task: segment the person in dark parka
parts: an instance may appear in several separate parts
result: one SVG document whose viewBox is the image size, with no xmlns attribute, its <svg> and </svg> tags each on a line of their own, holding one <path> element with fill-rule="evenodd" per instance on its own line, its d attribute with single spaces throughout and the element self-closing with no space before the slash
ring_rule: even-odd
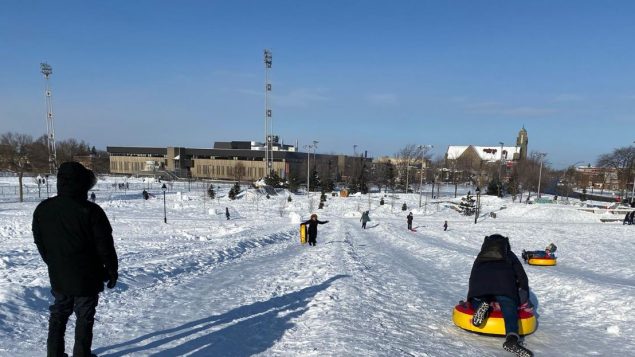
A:
<svg viewBox="0 0 635 357">
<path fill-rule="evenodd" d="M 371 220 L 369 216 L 369 211 L 364 211 L 361 216 L 360 220 L 362 223 L 362 228 L 365 229 L 366 229 L 367 222 Z"/>
<path fill-rule="evenodd" d="M 309 220 L 301 224 L 305 224 L 308 228 L 307 230 L 308 234 L 308 241 L 309 245 L 315 246 L 316 244 L 317 230 L 317 225 L 320 224 L 325 224 L 329 222 L 330 221 L 319 221 L 317 215 L 318 214 L 312 214 Z"/>
<path fill-rule="evenodd" d="M 107 281 L 107 287 L 113 289 L 118 278 L 118 262 L 112 236 L 112 228 L 104 211 L 96 204 L 87 200 L 88 190 L 97 182 L 94 173 L 77 162 L 66 162 L 59 167 L 57 178 L 58 195 L 41 202 L 34 211 L 32 226 L 34 241 L 42 258 L 48 267 L 52 295 L 55 301 L 50 307 L 49 329 L 47 343 L 47 356 L 52 357 L 65 356 L 64 336 L 68 319 L 74 310 L 76 317 L 75 340 L 73 351 L 73 357 L 82 357 L 91 356 L 91 350 L 94 320 L 99 293 L 104 289 L 103 284 Z"/>
<path fill-rule="evenodd" d="M 407 215 L 407 219 L 408 229 L 411 230 L 412 230 L 413 216 L 412 212 L 411 212 Z"/>
<path fill-rule="evenodd" d="M 521 355 L 531 355 L 531 351 L 519 344 L 518 306 L 529 302 L 529 295 L 528 278 L 517 256 L 512 252 L 508 238 L 498 234 L 494 234 L 485 238 L 480 251 L 473 265 L 469 281 L 468 298 L 475 312 L 472 321 L 475 326 L 481 326 L 486 320 L 490 311 L 489 302 L 497 301 L 500 305 L 504 320 L 506 332 L 506 340 L 503 346 L 505 350 Z"/>
</svg>

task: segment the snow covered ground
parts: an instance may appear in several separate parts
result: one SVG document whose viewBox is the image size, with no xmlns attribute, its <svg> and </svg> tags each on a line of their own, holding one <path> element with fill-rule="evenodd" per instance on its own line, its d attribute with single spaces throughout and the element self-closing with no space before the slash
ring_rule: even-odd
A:
<svg viewBox="0 0 635 357">
<path fill-rule="evenodd" d="M 138 188 L 145 184 L 131 180 L 132 189 L 125 191 L 97 191 L 97 200 L 111 220 L 120 261 L 120 279 L 116 288 L 100 295 L 93 349 L 101 356 L 253 356 L 507 356 L 500 338 L 472 334 L 455 327 L 450 319 L 454 305 L 466 295 L 470 268 L 484 237 L 495 232 L 510 236 L 513 251 L 542 249 L 552 241 L 558 246 L 559 258 L 557 267 L 526 266 L 539 319 L 538 331 L 526 338 L 526 345 L 538 356 L 635 356 L 635 313 L 631 315 L 635 293 L 635 227 L 598 220 L 611 215 L 580 211 L 574 205 L 527 205 L 493 197 L 482 197 L 483 213 L 478 224 L 449 207 L 459 199 L 423 200 L 427 205 L 418 209 L 418 194 L 385 199 L 386 205 L 379 206 L 380 195 L 341 198 L 329 196 L 325 209 L 315 210 L 328 224 L 319 227 L 317 247 L 299 244 L 298 223 L 307 219 L 319 196 L 292 195 L 293 202 L 287 202 L 287 193 L 269 198 L 250 193 L 235 202 L 225 198 L 229 185 L 219 188 L 220 198 L 210 201 L 196 185 L 190 193 L 184 184 L 167 193 L 167 224 L 163 223 L 163 197 L 156 183 L 151 191 L 156 196 L 145 202 Z M 48 308 L 51 301 L 47 272 L 32 241 L 30 219 L 38 200 L 33 191 L 22 204 L 8 188 L 0 199 L 0 356 L 42 356 L 45 350 Z M 406 212 L 400 211 L 403 201 L 413 208 L 415 232 L 406 231 Z M 366 231 L 360 229 L 359 216 L 370 206 L 370 221 Z M 67 332 L 67 353 L 72 345 L 72 323 Z M 231 220 L 224 219 L 225 206 L 230 208 Z M 450 229 L 444 233 L 442 225 L 446 219 Z M 2 178 L 4 184 L 14 179 Z"/>
</svg>

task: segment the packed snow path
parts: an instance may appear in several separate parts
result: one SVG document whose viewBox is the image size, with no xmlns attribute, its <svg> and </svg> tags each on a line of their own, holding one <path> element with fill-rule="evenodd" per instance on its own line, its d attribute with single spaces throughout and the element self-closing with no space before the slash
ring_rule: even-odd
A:
<svg viewBox="0 0 635 357">
<path fill-rule="evenodd" d="M 166 356 L 456 356 L 460 355 L 507 356 L 501 347 L 503 339 L 476 335 L 458 329 L 451 322 L 452 307 L 466 295 L 470 267 L 485 235 L 497 232 L 510 236 L 513 249 L 519 254 L 522 248 L 539 249 L 554 240 L 562 256 L 557 267 L 526 267 L 539 317 L 539 329 L 525 341 L 537 356 L 622 356 L 635 354 L 632 301 L 635 291 L 631 253 L 635 252 L 633 227 L 592 222 L 591 214 L 553 207 L 519 205 L 500 212 L 497 219 L 485 219 L 477 225 L 452 211 L 420 212 L 414 217 L 418 233 L 405 230 L 405 214 L 386 206 L 374 208 L 367 230 L 360 229 L 358 201 L 333 198 L 319 216 L 331 223 L 319 226 L 317 247 L 298 244 L 298 214 L 307 215 L 299 197 L 283 213 L 255 211 L 248 202 L 234 203 L 234 220 L 211 216 L 188 202 L 173 205 L 171 215 L 181 212 L 181 219 L 170 219 L 168 225 L 152 223 L 150 215 L 139 217 L 137 210 L 161 207 L 159 201 L 112 201 L 103 204 L 115 227 L 121 268 L 119 287 L 100 296 L 93 349 L 102 357 L 147 355 Z M 38 256 L 29 233 L 30 214 L 35 204 L 5 204 L 0 212 L 2 222 L 0 260 L 0 355 L 42 356 L 46 340 L 47 308 L 50 301 L 46 271 Z M 442 222 L 450 219 L 450 231 L 443 232 Z M 67 340 L 70 346 L 73 327 L 70 323 Z M 618 248 L 597 252 L 608 244 Z"/>
</svg>

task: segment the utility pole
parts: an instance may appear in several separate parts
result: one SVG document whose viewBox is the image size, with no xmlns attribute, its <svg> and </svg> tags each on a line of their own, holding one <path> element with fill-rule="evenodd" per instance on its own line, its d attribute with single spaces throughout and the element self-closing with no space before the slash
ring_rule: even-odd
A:
<svg viewBox="0 0 635 357">
<path fill-rule="evenodd" d="M 52 73 L 52 67 L 47 63 L 40 63 L 41 72 L 45 77 L 46 84 L 45 89 L 45 98 L 47 110 L 46 123 L 47 121 L 47 142 L 49 158 L 48 157 L 49 165 L 49 172 L 51 175 L 56 174 L 57 163 L 56 154 L 56 150 L 53 118 L 52 99 L 52 95 L 49 82 L 49 78 Z"/>
</svg>

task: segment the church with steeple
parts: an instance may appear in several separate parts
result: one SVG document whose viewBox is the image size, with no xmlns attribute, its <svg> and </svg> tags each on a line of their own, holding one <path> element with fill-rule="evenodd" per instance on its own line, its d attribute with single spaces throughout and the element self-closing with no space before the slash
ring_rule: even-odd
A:
<svg viewBox="0 0 635 357">
<path fill-rule="evenodd" d="M 519 131 L 516 144 L 520 149 L 519 150 L 519 160 L 525 160 L 527 157 L 527 153 L 528 139 L 527 132 L 523 125 L 522 129 Z"/>
<path fill-rule="evenodd" d="M 472 176 L 476 175 L 480 177 L 488 168 L 504 167 L 503 177 L 518 162 L 527 159 L 528 153 L 528 133 L 524 126 L 519 132 L 516 141 L 516 146 L 506 146 L 502 145 L 482 146 L 471 145 L 455 146 L 449 146 L 445 155 L 446 167 L 451 168 Z"/>
</svg>

